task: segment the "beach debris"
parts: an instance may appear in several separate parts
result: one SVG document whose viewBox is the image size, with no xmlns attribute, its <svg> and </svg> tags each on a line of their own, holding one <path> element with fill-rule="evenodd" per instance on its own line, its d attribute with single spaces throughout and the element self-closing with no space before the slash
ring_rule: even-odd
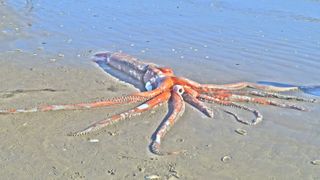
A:
<svg viewBox="0 0 320 180">
<path fill-rule="evenodd" d="M 180 177 L 180 176 L 177 170 L 176 169 L 176 163 L 170 163 L 169 166 L 169 174 L 170 172 L 169 176 L 172 177 L 176 178 L 174 179 L 179 179 Z"/>
<path fill-rule="evenodd" d="M 99 142 L 99 139 L 89 139 L 88 141 L 92 143 L 96 143 Z"/>
<path fill-rule="evenodd" d="M 116 171 L 115 169 L 111 169 L 106 172 L 110 175 L 115 175 Z"/>
<path fill-rule="evenodd" d="M 83 179 L 86 177 L 83 175 L 81 175 L 81 173 L 77 171 L 78 172 L 74 172 L 74 174 L 69 177 L 72 179 Z"/>
<path fill-rule="evenodd" d="M 239 134 L 244 136 L 247 135 L 247 131 L 243 129 L 239 129 L 241 128 L 235 130 L 235 132 Z"/>
<path fill-rule="evenodd" d="M 143 178 L 145 178 L 145 180 L 156 180 L 160 179 L 160 176 L 156 175 L 147 175 Z"/>
<path fill-rule="evenodd" d="M 180 143 L 184 142 L 184 139 L 183 138 L 179 138 L 175 141 Z"/>
<path fill-rule="evenodd" d="M 320 165 L 320 159 L 316 160 L 311 161 L 311 164 L 314 165 Z"/>
<path fill-rule="evenodd" d="M 232 158 L 230 158 L 232 157 L 227 155 L 221 158 L 221 160 L 222 162 L 226 163 L 230 161 L 231 161 Z"/>
<path fill-rule="evenodd" d="M 143 173 L 145 170 L 145 168 L 143 167 L 138 166 L 138 171 Z"/>
<path fill-rule="evenodd" d="M 211 144 L 204 145 L 208 148 L 212 147 L 212 144 Z"/>
</svg>

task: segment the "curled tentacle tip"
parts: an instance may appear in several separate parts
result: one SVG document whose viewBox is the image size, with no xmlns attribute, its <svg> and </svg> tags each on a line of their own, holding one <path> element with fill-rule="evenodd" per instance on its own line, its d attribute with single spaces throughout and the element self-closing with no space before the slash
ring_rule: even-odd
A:
<svg viewBox="0 0 320 180">
<path fill-rule="evenodd" d="M 210 118 L 214 118 L 214 113 L 212 111 L 208 111 L 206 115 Z"/>
<path fill-rule="evenodd" d="M 160 144 L 155 142 L 150 146 L 150 151 L 154 154 L 159 156 L 172 155 L 177 155 L 183 152 L 186 152 L 184 151 L 176 151 L 166 152 L 162 152 L 160 149 Z"/>
<path fill-rule="evenodd" d="M 309 112 L 310 110 L 304 107 L 300 106 L 295 106 L 295 105 L 291 107 L 292 109 L 300 111 Z"/>
<path fill-rule="evenodd" d="M 299 110 L 307 112 L 311 111 L 310 110 L 304 107 L 301 107 Z"/>
</svg>

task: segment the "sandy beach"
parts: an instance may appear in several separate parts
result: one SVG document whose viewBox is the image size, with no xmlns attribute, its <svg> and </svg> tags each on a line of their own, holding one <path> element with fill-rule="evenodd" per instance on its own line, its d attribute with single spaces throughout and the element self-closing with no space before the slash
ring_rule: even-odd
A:
<svg viewBox="0 0 320 180">
<path fill-rule="evenodd" d="M 193 1 L 174 1 L 158 3 L 142 1 L 136 2 L 115 1 L 108 3 L 100 1 L 96 3 L 63 1 L 58 3 L 34 1 L 31 10 L 24 1 L 0 2 L 0 109 L 32 107 L 50 104 L 63 104 L 96 101 L 139 91 L 133 85 L 118 80 L 104 71 L 89 59 L 96 51 L 122 51 L 146 61 L 171 67 L 175 70 L 176 74 L 204 83 L 215 83 L 219 84 L 243 81 L 255 82 L 260 81 L 277 82 L 305 86 L 320 85 L 320 36 L 319 32 L 320 15 L 313 7 L 320 8 L 319 1 L 298 1 L 291 5 L 268 4 L 257 6 L 252 0 L 240 5 L 232 0 L 224 1 L 202 1 L 197 4 Z M 148 148 L 151 136 L 167 113 L 168 108 L 166 104 L 155 110 L 108 127 L 101 132 L 79 137 L 71 137 L 66 134 L 82 129 L 96 121 L 130 108 L 135 105 L 114 106 L 85 110 L 45 112 L 7 115 L 0 115 L 0 179 L 144 179 L 149 176 L 155 175 L 165 179 L 320 179 L 320 165 L 315 165 L 310 162 L 320 159 L 320 118 L 319 103 L 294 102 L 308 108 L 309 112 L 304 112 L 269 106 L 249 104 L 250 107 L 258 108 L 264 116 L 263 122 L 256 126 L 243 125 L 222 110 L 227 109 L 238 113 L 241 117 L 251 119 L 251 114 L 233 108 L 209 105 L 214 110 L 215 118 L 208 118 L 192 107 L 187 105 L 185 113 L 165 138 L 161 147 L 165 150 L 187 150 L 186 154 L 159 157 L 152 154 Z M 289 94 L 319 99 L 319 97 L 301 92 L 294 92 Z M 246 130 L 248 135 L 240 135 L 234 131 L 240 128 Z M 227 163 L 220 160 L 226 156 L 232 157 Z"/>
</svg>

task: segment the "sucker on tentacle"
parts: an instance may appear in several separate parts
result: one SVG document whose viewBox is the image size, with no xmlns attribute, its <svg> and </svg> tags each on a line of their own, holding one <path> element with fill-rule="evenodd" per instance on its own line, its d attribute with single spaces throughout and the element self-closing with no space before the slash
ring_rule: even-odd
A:
<svg viewBox="0 0 320 180">
<path fill-rule="evenodd" d="M 264 105 L 270 105 L 285 108 L 293 109 L 303 111 L 307 111 L 307 109 L 303 107 L 298 106 L 293 104 L 289 104 L 279 103 L 274 101 L 261 98 L 256 98 L 245 96 L 238 95 L 232 94 L 228 99 L 229 101 L 244 102 L 249 102 L 256 103 Z"/>
<path fill-rule="evenodd" d="M 264 85 L 259 85 L 254 83 L 248 82 L 237 82 L 239 83 L 226 84 L 222 85 L 208 84 L 201 84 L 201 87 L 204 89 L 211 89 L 232 90 L 238 90 L 246 88 L 251 88 L 256 89 L 273 92 L 281 92 L 290 91 L 299 90 L 299 87 L 280 87 Z"/>
<path fill-rule="evenodd" d="M 161 92 L 152 92 L 148 94 L 144 92 L 142 93 L 138 93 L 131 95 L 120 97 L 115 97 L 110 99 L 88 103 L 69 104 L 61 105 L 49 105 L 31 108 L 19 109 L 6 109 L 0 110 L 0 114 L 12 114 L 20 113 L 41 112 L 53 111 L 62 110 L 71 110 L 88 109 L 92 108 L 108 106 L 122 104 L 134 103 L 144 101 Z"/>
<path fill-rule="evenodd" d="M 70 133 L 67 135 L 72 136 L 79 136 L 87 134 L 101 129 L 109 125 L 113 124 L 117 122 L 134 116 L 139 115 L 143 112 L 155 108 L 162 103 L 167 101 L 170 97 L 170 93 L 168 92 L 163 92 L 152 99 L 132 109 L 119 114 L 114 115 L 109 118 L 97 122 L 91 125 L 85 129 L 74 133 Z"/>
<path fill-rule="evenodd" d="M 287 95 L 283 95 L 278 93 L 270 92 L 254 91 L 249 91 L 248 94 L 262 97 L 269 97 L 281 99 L 288 100 L 294 100 L 298 101 L 309 102 L 313 103 L 317 101 L 316 99 L 309 99 L 301 97 Z"/>
<path fill-rule="evenodd" d="M 143 103 L 130 110 L 114 115 L 104 120 L 99 121 L 81 131 L 68 134 L 72 136 L 78 136 L 87 134 L 101 129 L 109 125 L 128 118 L 139 115 L 142 113 L 155 108 L 160 105 L 169 101 L 170 110 L 166 118 L 154 134 L 155 137 L 150 144 L 150 151 L 157 155 L 162 155 L 177 154 L 182 151 L 168 152 L 162 152 L 160 149 L 162 139 L 183 113 L 185 108 L 185 101 L 193 106 L 209 117 L 213 117 L 213 112 L 202 101 L 207 102 L 211 102 L 226 106 L 235 107 L 253 113 L 256 118 L 251 121 L 242 120 L 236 113 L 224 110 L 236 118 L 235 119 L 241 123 L 249 125 L 255 125 L 262 121 L 263 117 L 259 111 L 234 102 L 245 102 L 276 106 L 281 107 L 304 111 L 306 108 L 291 104 L 280 103 L 266 98 L 271 98 L 309 102 L 313 103 L 317 100 L 293 96 L 283 95 L 275 92 L 280 92 L 298 90 L 300 87 L 278 87 L 258 84 L 247 82 L 219 85 L 215 84 L 202 84 L 183 77 L 177 77 L 171 68 L 161 67 L 155 64 L 142 62 L 135 58 L 120 52 L 115 53 L 105 52 L 94 54 L 93 59 L 99 64 L 106 64 L 115 69 L 130 76 L 139 81 L 145 86 L 146 92 L 140 92 L 125 96 L 94 102 L 73 104 L 61 105 L 49 105 L 33 108 L 0 110 L 0 115 L 18 113 L 38 112 L 62 110 L 86 109 L 107 106 L 143 102 Z"/>
</svg>

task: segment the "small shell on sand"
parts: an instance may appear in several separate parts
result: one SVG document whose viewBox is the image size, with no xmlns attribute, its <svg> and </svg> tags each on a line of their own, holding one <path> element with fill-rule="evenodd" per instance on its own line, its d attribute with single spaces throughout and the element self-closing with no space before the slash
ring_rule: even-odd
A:
<svg viewBox="0 0 320 180">
<path fill-rule="evenodd" d="M 311 161 L 311 164 L 316 165 L 320 165 L 320 158 L 319 160 L 315 160 Z"/>
<path fill-rule="evenodd" d="M 160 179 L 160 176 L 156 175 L 148 175 L 144 177 L 145 179 L 146 180 L 156 180 Z"/>
<path fill-rule="evenodd" d="M 227 156 L 229 155 L 223 157 L 222 156 L 221 161 L 226 163 L 227 162 L 231 161 L 231 156 Z"/>
<path fill-rule="evenodd" d="M 99 142 L 99 139 L 89 139 L 88 141 L 92 143 L 96 143 Z"/>
<path fill-rule="evenodd" d="M 241 128 L 237 129 L 236 128 L 235 132 L 241 135 L 245 135 L 243 136 L 247 135 L 247 131 L 243 129 L 239 129 Z"/>
</svg>

